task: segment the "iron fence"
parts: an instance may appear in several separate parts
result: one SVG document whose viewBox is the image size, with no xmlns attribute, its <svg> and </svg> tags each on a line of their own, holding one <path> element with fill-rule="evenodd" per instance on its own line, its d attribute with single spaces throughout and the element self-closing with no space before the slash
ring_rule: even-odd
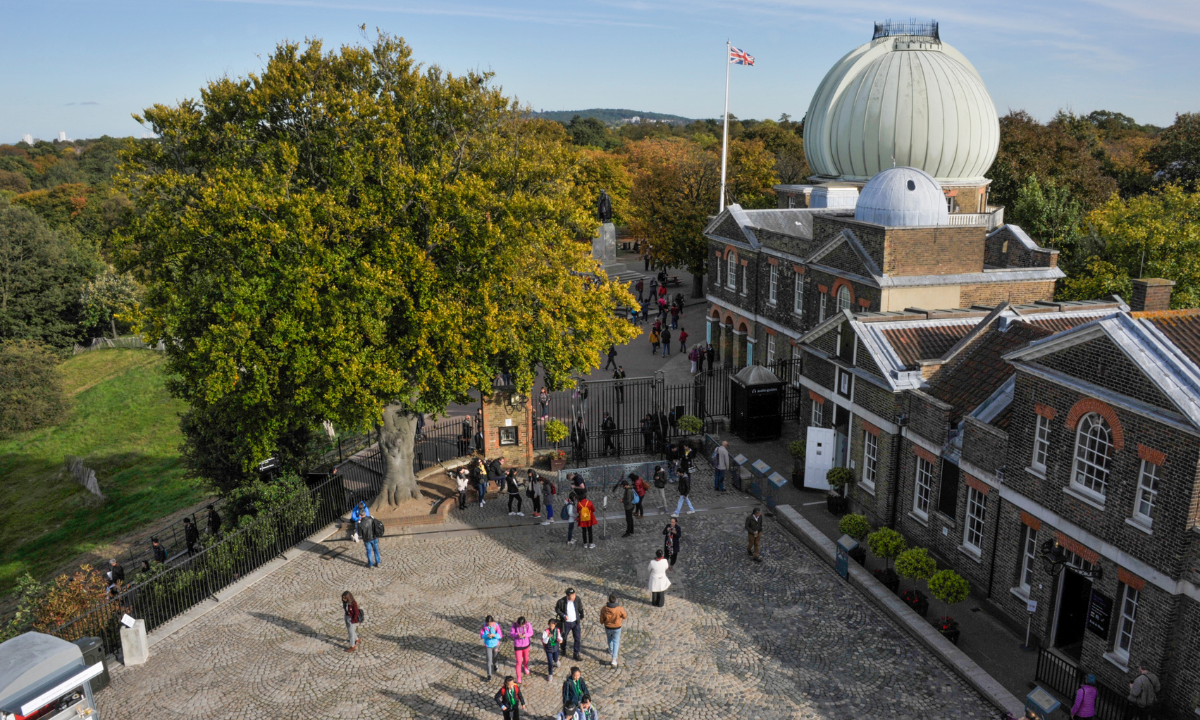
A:
<svg viewBox="0 0 1200 720">
<path fill-rule="evenodd" d="M 1042 646 L 1038 652 L 1035 681 L 1044 684 L 1050 689 L 1067 698 L 1068 705 L 1073 701 L 1076 691 L 1087 673 L 1073 662 Z M 1099 720 L 1127 720 L 1131 714 L 1127 694 L 1114 689 L 1098 681 L 1096 685 L 1097 692 L 1095 717 Z"/>
</svg>

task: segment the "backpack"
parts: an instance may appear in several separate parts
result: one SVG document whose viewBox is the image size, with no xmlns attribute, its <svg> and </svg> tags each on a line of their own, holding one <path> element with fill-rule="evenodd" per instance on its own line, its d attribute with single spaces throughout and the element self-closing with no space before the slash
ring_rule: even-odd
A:
<svg viewBox="0 0 1200 720">
<path fill-rule="evenodd" d="M 578 509 L 579 513 L 579 519 L 581 523 L 590 522 L 592 518 L 592 512 L 590 507 L 586 505 L 580 505 Z"/>
<path fill-rule="evenodd" d="M 552 496 L 557 494 L 556 485 L 552 482 L 550 485 L 551 494 Z"/>
<path fill-rule="evenodd" d="M 373 528 L 377 539 L 385 534 L 385 527 L 382 521 L 377 518 L 372 518 L 373 522 Z"/>
</svg>

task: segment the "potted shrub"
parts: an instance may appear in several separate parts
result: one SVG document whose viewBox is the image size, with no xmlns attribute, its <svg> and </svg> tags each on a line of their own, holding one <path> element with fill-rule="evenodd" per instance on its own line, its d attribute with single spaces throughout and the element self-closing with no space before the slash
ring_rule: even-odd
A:
<svg viewBox="0 0 1200 720">
<path fill-rule="evenodd" d="M 962 601 L 968 597 L 970 589 L 969 582 L 957 573 L 951 570 L 940 570 L 929 579 L 928 586 L 933 596 L 948 605 L 952 605 Z M 939 618 L 935 625 L 941 634 L 956 646 L 961 633 L 957 621 L 948 615 Z"/>
<path fill-rule="evenodd" d="M 854 480 L 853 472 L 846 467 L 833 467 L 827 473 L 826 479 L 830 486 L 830 490 L 827 496 L 827 507 L 832 514 L 839 515 L 845 513 L 848 508 L 848 499 L 845 493 L 846 486 Z"/>
<path fill-rule="evenodd" d="M 566 453 L 559 448 L 560 443 L 568 438 L 569 432 L 567 425 L 560 420 L 556 419 L 550 419 L 545 425 L 544 431 L 547 441 L 554 443 L 556 449 L 550 460 L 551 470 L 556 471 L 564 469 L 566 465 Z"/>
<path fill-rule="evenodd" d="M 854 550 L 850 551 L 849 556 L 861 565 L 865 565 L 866 551 L 862 544 L 863 539 L 870 533 L 871 529 L 869 523 L 863 514 L 848 514 L 841 519 L 838 526 L 840 532 L 853 538 L 861 543 Z"/>
<path fill-rule="evenodd" d="M 788 450 L 793 459 L 792 481 L 794 486 L 798 488 L 804 488 L 804 467 L 806 452 L 806 443 L 802 440 L 795 440 L 788 444 Z"/>
<path fill-rule="evenodd" d="M 895 567 L 897 573 L 903 578 L 915 581 L 928 581 L 937 570 L 936 563 L 924 548 L 912 548 L 903 552 L 896 558 Z M 922 617 L 926 617 L 928 612 L 928 598 L 920 591 L 914 588 L 905 591 L 902 595 L 902 599 Z"/>
<path fill-rule="evenodd" d="M 676 427 L 683 435 L 694 435 L 700 433 L 703 427 L 703 423 L 696 415 L 687 414 L 682 416 L 678 419 Z"/>
<path fill-rule="evenodd" d="M 899 577 L 891 567 L 891 563 L 903 552 L 907 549 L 907 542 L 901 534 L 890 528 L 881 528 L 870 534 L 867 538 L 868 545 L 873 555 L 885 561 L 888 565 L 883 569 L 875 571 L 875 577 L 893 592 L 898 592 L 899 586 Z"/>
</svg>

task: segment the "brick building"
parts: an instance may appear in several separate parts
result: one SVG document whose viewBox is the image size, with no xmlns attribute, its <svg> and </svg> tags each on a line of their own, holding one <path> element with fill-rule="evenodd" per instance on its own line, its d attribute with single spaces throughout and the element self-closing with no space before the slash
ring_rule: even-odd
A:
<svg viewBox="0 0 1200 720">
<path fill-rule="evenodd" d="M 991 604 L 1023 630 L 1029 600 L 1038 602 L 1030 627 L 1039 644 L 1122 693 L 1141 664 L 1161 674 L 1168 708 L 1179 717 L 1200 708 L 1200 671 L 1193 660 L 1200 635 L 1200 312 L 1165 310 L 1168 297 L 1159 290 L 1170 281 L 1138 280 L 1131 309 L 1118 299 L 916 312 L 839 313 L 801 339 L 804 393 L 802 416 L 811 425 L 836 429 L 839 465 L 853 468 L 857 480 L 848 490 L 854 508 L 877 526 L 891 526 L 971 581 L 974 596 Z"/>
</svg>

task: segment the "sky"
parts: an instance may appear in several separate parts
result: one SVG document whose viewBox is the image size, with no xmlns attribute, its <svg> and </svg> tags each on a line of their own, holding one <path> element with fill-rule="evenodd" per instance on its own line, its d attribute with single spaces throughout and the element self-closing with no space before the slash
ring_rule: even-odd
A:
<svg viewBox="0 0 1200 720">
<path fill-rule="evenodd" d="M 159 0 L 155 2 L 74 0 L 0 1 L 0 68 L 0 142 L 17 142 L 24 133 L 51 140 L 62 130 L 71 138 L 141 135 L 148 131 L 130 117 L 146 107 L 198 97 L 201 86 L 225 75 L 237 77 L 261 70 L 267 56 L 280 41 L 321 38 L 327 48 L 366 42 L 360 25 L 405 37 L 418 60 L 456 73 L 487 69 L 506 92 L 534 109 L 561 110 L 603 107 L 670 113 L 695 118 L 720 117 L 723 101 L 726 39 L 756 57 L 755 67 L 732 67 L 730 113 L 743 118 L 802 117 L 822 76 L 842 55 L 870 39 L 875 20 L 938 19 L 943 40 L 963 52 L 979 70 L 1000 114 L 1020 108 L 1045 121 L 1061 108 L 1084 114 L 1098 108 L 1122 112 L 1145 124 L 1170 125 L 1176 112 L 1200 111 L 1200 0 L 1014 0 L 976 3 L 884 2 L 877 0 L 411 0 Z"/>
</svg>

